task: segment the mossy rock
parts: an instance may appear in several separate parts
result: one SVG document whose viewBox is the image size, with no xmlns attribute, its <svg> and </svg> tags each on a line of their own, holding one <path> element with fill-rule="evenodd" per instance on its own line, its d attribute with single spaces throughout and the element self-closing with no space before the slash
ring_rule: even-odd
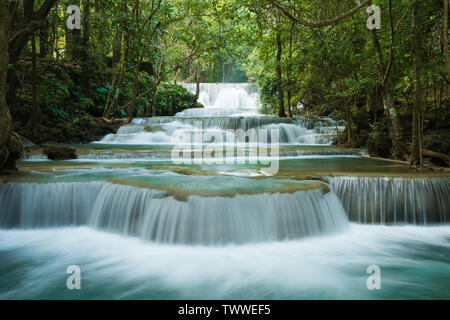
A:
<svg viewBox="0 0 450 320">
<path fill-rule="evenodd" d="M 21 139 L 19 134 L 15 132 L 12 132 L 6 145 L 9 151 L 9 161 L 14 161 L 22 158 L 24 150 L 23 143 Z"/>
<path fill-rule="evenodd" d="M 43 148 L 43 153 L 51 160 L 66 160 L 77 159 L 76 151 L 74 147 L 69 146 L 57 145 L 44 145 Z"/>
<path fill-rule="evenodd" d="M 4 146 L 0 146 L 0 168 L 1 170 L 4 166 L 9 157 L 9 153 L 8 149 L 5 144 Z"/>
<path fill-rule="evenodd" d="M 15 132 L 11 132 L 7 142 L 0 151 L 0 168 L 5 171 L 13 171 L 17 170 L 15 162 L 23 157 L 24 149 L 22 141 L 19 135 Z"/>
</svg>

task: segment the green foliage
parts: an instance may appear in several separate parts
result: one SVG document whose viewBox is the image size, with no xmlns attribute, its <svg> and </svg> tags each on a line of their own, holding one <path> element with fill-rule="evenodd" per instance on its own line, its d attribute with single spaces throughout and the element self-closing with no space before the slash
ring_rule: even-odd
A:
<svg viewBox="0 0 450 320">
<path fill-rule="evenodd" d="M 163 84 L 158 91 L 156 102 L 156 114 L 160 116 L 172 116 L 179 112 L 189 108 L 202 107 L 197 103 L 194 95 L 181 86 L 168 84 Z"/>
<path fill-rule="evenodd" d="M 388 132 L 389 132 L 386 119 L 383 119 L 372 125 L 370 133 L 368 137 L 367 143 L 368 151 L 371 156 L 379 156 L 387 158 L 391 157 L 390 156 L 390 151 L 392 144 Z"/>
<path fill-rule="evenodd" d="M 171 115 L 186 108 L 198 107 L 193 96 L 181 87 L 169 83 L 186 82 L 236 82 L 251 81 L 259 87 L 262 112 L 268 114 L 278 114 L 277 72 L 277 34 L 281 34 L 282 50 L 281 62 L 282 82 L 286 106 L 288 90 L 291 97 L 290 106 L 302 104 L 307 115 L 329 116 L 347 121 L 353 146 L 369 145 L 374 154 L 388 156 L 390 152 L 380 145 L 391 146 L 384 112 L 375 46 L 363 15 L 359 11 L 331 25 L 312 29 L 293 21 L 273 5 L 274 0 L 200 0 L 124 1 L 102 0 L 92 2 L 89 14 L 83 11 L 85 2 L 81 1 L 83 16 L 82 31 L 68 33 L 65 26 L 65 7 L 75 3 L 65 0 L 59 2 L 51 11 L 47 20 L 48 42 L 37 40 L 39 55 L 43 44 L 51 51 L 38 64 L 38 99 L 43 121 L 52 124 L 62 121 L 69 123 L 87 114 L 100 118 L 111 100 L 106 101 L 109 93 L 113 96 L 119 93 L 111 112 L 114 117 L 127 117 L 128 108 L 121 108 L 132 100 L 134 94 L 146 94 L 136 100 L 134 116 Z M 447 147 L 433 138 L 437 131 L 441 134 L 448 126 L 448 99 L 445 94 L 447 68 L 442 50 L 442 1 L 426 1 L 421 4 L 420 19 L 421 23 L 424 70 L 423 80 L 426 100 L 421 107 L 424 125 L 425 145 L 444 151 Z M 394 27 L 398 24 L 392 44 L 392 61 L 388 82 L 406 141 L 410 140 L 412 103 L 415 89 L 413 53 L 411 43 L 411 0 L 392 1 L 392 16 Z M 314 1 L 304 0 L 278 1 L 289 13 L 306 21 L 330 20 L 355 7 L 355 1 L 348 0 L 338 1 L 332 0 Z M 32 98 L 30 64 L 28 59 L 7 67 L 18 72 L 22 87 L 19 93 L 20 107 L 12 108 L 13 114 L 27 122 L 30 115 Z M 387 67 L 391 52 L 391 34 L 387 0 L 372 1 L 382 8 L 382 28 L 376 31 L 381 49 L 383 64 Z M 122 68 L 124 72 L 120 86 L 111 80 Z M 26 58 L 31 57 L 31 48 L 29 44 L 22 54 Z M 136 69 L 141 59 L 146 65 L 146 71 Z M 89 22 L 89 35 L 85 38 L 85 22 Z M 137 90 L 133 90 L 137 74 Z"/>
<path fill-rule="evenodd" d="M 70 103 L 71 94 L 70 92 L 74 85 L 74 83 L 69 74 L 68 75 L 60 65 L 54 65 L 49 71 L 41 75 L 37 87 L 38 97 L 42 111 L 50 118 L 60 119 L 66 117 L 70 108 L 66 103 Z"/>
</svg>

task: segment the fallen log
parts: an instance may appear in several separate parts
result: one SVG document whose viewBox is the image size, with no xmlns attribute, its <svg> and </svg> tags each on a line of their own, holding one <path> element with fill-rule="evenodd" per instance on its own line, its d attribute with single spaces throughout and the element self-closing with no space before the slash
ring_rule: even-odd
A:
<svg viewBox="0 0 450 320">
<path fill-rule="evenodd" d="M 448 162 L 450 161 L 450 156 L 442 153 L 437 152 L 424 149 L 423 148 L 422 153 L 425 156 L 441 159 L 444 160 Z"/>
</svg>

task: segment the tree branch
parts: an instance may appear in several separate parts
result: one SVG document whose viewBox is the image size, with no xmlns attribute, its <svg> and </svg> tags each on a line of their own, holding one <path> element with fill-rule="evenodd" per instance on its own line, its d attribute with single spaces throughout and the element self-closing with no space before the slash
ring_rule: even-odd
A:
<svg viewBox="0 0 450 320">
<path fill-rule="evenodd" d="M 292 15 L 286 7 L 281 4 L 278 0 L 268 0 L 272 5 L 281 11 L 286 16 L 293 21 L 300 24 L 311 28 L 315 28 L 322 27 L 334 24 L 345 18 L 346 18 L 354 14 L 369 3 L 369 0 L 365 0 L 359 5 L 340 16 L 336 17 L 332 19 L 323 20 L 312 22 L 305 21 Z"/>
</svg>

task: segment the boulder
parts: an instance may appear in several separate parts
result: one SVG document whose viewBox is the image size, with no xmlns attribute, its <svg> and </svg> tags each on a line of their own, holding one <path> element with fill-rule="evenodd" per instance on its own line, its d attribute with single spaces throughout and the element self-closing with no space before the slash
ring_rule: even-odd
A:
<svg viewBox="0 0 450 320">
<path fill-rule="evenodd" d="M 2 145 L 4 146 L 0 146 L 0 169 L 2 169 L 7 161 L 9 157 L 9 152 L 6 146 L 7 145 Z"/>
<path fill-rule="evenodd" d="M 19 134 L 15 132 L 11 132 L 11 133 L 6 145 L 9 151 L 9 161 L 13 161 L 21 159 L 23 157 L 24 149 L 23 143 L 21 138 Z"/>
<path fill-rule="evenodd" d="M 17 170 L 15 162 L 23 157 L 24 150 L 22 141 L 19 135 L 15 132 L 11 132 L 9 137 L 6 143 L 0 151 L 0 166 L 4 172 L 12 172 Z"/>
<path fill-rule="evenodd" d="M 76 151 L 74 147 L 69 146 L 59 145 L 44 145 L 43 148 L 43 153 L 51 160 L 66 160 L 77 159 Z"/>
</svg>

